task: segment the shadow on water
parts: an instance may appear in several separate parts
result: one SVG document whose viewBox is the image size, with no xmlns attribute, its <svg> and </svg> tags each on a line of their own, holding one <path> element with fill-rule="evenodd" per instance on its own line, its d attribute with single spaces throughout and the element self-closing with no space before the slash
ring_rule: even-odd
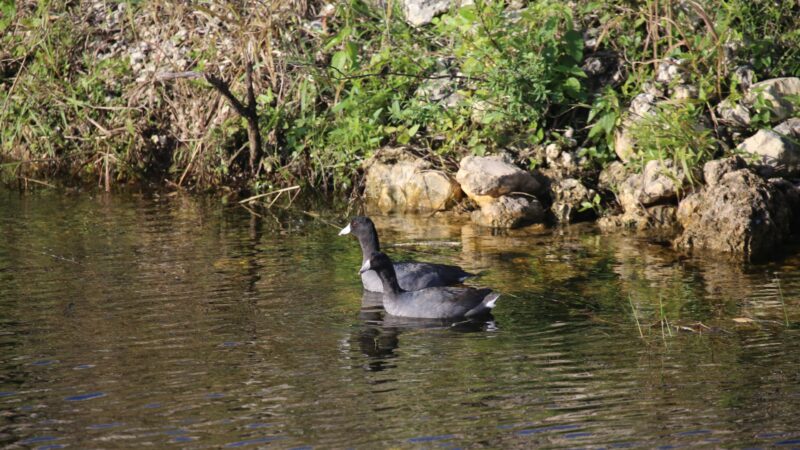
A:
<svg viewBox="0 0 800 450">
<path fill-rule="evenodd" d="M 670 446 L 740 447 L 797 446 L 800 430 L 795 417 L 800 405 L 800 257 L 794 255 L 769 264 L 741 265 L 722 259 L 686 257 L 636 238 L 600 234 L 590 226 L 496 232 L 444 217 L 373 217 L 391 257 L 457 264 L 482 276 L 467 282 L 503 293 L 494 314 L 499 325 L 415 321 L 384 316 L 379 298 L 363 296 L 357 272 L 362 258 L 355 240 L 336 236 L 345 214 L 319 207 L 310 214 L 291 209 L 258 216 L 210 200 L 181 197 L 16 195 L 0 191 L 0 413 L 0 445 L 12 447 L 131 448 L 173 446 L 197 448 L 320 447 L 647 447 Z"/>
</svg>

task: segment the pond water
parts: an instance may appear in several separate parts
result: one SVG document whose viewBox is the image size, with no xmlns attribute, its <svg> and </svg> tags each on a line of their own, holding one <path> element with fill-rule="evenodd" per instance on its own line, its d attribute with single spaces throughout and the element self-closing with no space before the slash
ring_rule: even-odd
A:
<svg viewBox="0 0 800 450">
<path fill-rule="evenodd" d="M 0 446 L 28 448 L 221 448 L 652 447 L 656 446 L 761 447 L 800 447 L 800 256 L 788 256 L 770 264 L 742 266 L 723 259 L 681 258 L 668 249 L 633 238 L 600 234 L 590 226 L 499 233 L 439 218 L 374 216 L 388 253 L 395 256 L 458 264 L 483 276 L 471 282 L 503 292 L 492 324 L 436 326 L 386 318 L 374 307 L 364 306 L 358 274 L 361 253 L 354 238 L 336 236 L 348 213 L 324 209 L 279 211 L 259 218 L 242 208 L 187 197 L 58 195 L 0 192 Z"/>
</svg>

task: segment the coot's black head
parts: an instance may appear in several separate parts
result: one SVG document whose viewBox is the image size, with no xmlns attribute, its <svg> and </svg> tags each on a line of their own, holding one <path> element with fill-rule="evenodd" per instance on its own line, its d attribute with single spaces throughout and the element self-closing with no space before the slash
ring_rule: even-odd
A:
<svg viewBox="0 0 800 450">
<path fill-rule="evenodd" d="M 360 269 L 360 273 L 363 273 L 369 270 L 374 270 L 378 272 L 393 268 L 393 264 L 389 257 L 385 254 L 381 252 L 373 252 L 365 261 Z"/>
<path fill-rule="evenodd" d="M 374 223 L 368 217 L 362 216 L 356 216 L 351 220 L 349 224 L 340 231 L 339 235 L 353 234 L 357 237 L 365 236 L 376 233 Z"/>
</svg>

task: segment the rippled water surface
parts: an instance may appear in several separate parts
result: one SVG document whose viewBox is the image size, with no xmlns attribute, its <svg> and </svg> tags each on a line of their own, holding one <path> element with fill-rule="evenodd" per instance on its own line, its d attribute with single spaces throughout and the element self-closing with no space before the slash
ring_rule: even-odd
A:
<svg viewBox="0 0 800 450">
<path fill-rule="evenodd" d="M 347 214 L 328 210 L 284 211 L 259 218 L 245 210 L 213 201 L 173 197 L 31 195 L 0 192 L 0 448 L 219 448 L 652 447 L 657 446 L 754 447 L 800 447 L 800 257 L 788 257 L 771 264 L 743 266 L 721 260 L 681 258 L 664 248 L 637 239 L 598 234 L 590 226 L 497 233 L 439 218 L 374 217 L 392 256 L 459 264 L 483 275 L 474 282 L 503 292 L 492 324 L 444 326 L 385 318 L 362 294 L 357 273 L 361 256 L 355 239 L 336 235 Z"/>
</svg>

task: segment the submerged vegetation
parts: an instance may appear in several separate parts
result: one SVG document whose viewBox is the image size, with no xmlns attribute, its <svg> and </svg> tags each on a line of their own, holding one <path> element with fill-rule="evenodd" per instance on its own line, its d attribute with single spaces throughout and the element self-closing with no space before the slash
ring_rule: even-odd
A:
<svg viewBox="0 0 800 450">
<path fill-rule="evenodd" d="M 512 2 L 477 0 L 473 5 L 452 9 L 422 27 L 410 26 L 403 18 L 402 2 L 297 2 L 286 0 L 249 4 L 213 0 L 190 4 L 168 1 L 76 2 L 41 0 L 0 3 L 0 172 L 6 183 L 93 181 L 108 189 L 120 183 L 149 182 L 182 188 L 213 189 L 227 186 L 257 194 L 297 184 L 341 193 L 357 191 L 362 161 L 384 146 L 408 145 L 444 169 L 464 155 L 506 150 L 525 167 L 542 163 L 536 149 L 570 135 L 579 143 L 583 165 L 600 167 L 615 159 L 614 137 L 633 98 L 646 91 L 666 62 L 675 61 L 680 70 L 664 81 L 663 94 L 671 99 L 631 129 L 638 148 L 627 164 L 639 168 L 650 159 L 672 159 L 688 169 L 732 148 L 731 131 L 718 123 L 712 107 L 722 100 L 741 101 L 744 85 L 773 76 L 800 76 L 800 7 L 797 2 L 749 1 L 624 2 L 607 0 Z M 164 75 L 189 72 L 211 74 L 227 82 L 236 97 L 246 98 L 245 68 L 253 63 L 255 106 L 262 143 L 257 171 L 248 170 L 248 124 L 205 80 L 193 78 L 171 78 Z M 769 121 L 769 108 L 762 108 L 750 125 L 754 130 Z M 675 95 L 684 86 L 692 87 L 689 95 Z"/>
</svg>

